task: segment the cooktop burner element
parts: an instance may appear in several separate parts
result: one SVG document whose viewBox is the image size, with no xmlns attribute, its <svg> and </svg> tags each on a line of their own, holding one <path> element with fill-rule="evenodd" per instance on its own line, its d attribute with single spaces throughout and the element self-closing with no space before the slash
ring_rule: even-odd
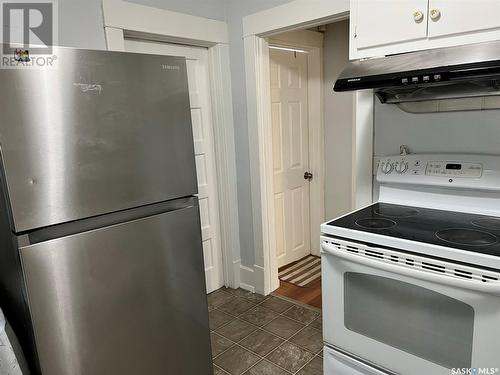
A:
<svg viewBox="0 0 500 375">
<path fill-rule="evenodd" d="M 491 230 L 500 231 L 500 218 L 482 218 L 480 219 L 474 220 L 473 219 L 472 224 L 476 226 L 484 229 Z"/>
<path fill-rule="evenodd" d="M 385 206 L 380 206 L 375 209 L 375 213 L 382 216 L 394 218 L 405 218 L 415 216 L 419 214 L 419 210 L 415 208 L 398 206 L 393 206 L 383 205 Z"/>
<path fill-rule="evenodd" d="M 363 228 L 370 229 L 385 229 L 393 227 L 397 224 L 392 220 L 382 218 L 372 217 L 366 217 L 368 218 L 363 218 L 356 221 L 355 224 Z"/>
<path fill-rule="evenodd" d="M 469 213 L 432 209 L 420 207 L 398 205 L 380 202 L 353 212 L 328 223 L 323 229 L 323 233 L 349 238 L 356 238 L 356 232 L 372 233 L 378 236 L 372 239 L 377 243 L 381 236 L 385 236 L 399 239 L 457 249 L 500 257 L 500 217 L 495 217 Z M 364 235 L 360 240 L 371 242 Z M 349 229 L 348 233 L 342 230 Z"/>
<path fill-rule="evenodd" d="M 496 244 L 499 240 L 497 237 L 490 233 L 478 230 L 463 228 L 452 228 L 439 231 L 436 233 L 436 237 L 446 242 L 458 245 L 473 246 L 490 246 Z"/>
</svg>

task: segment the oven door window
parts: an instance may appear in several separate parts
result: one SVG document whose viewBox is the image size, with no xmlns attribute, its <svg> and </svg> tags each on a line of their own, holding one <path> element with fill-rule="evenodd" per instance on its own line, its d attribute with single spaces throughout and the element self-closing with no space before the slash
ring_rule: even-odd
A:
<svg viewBox="0 0 500 375">
<path fill-rule="evenodd" d="M 368 274 L 348 272 L 344 274 L 344 326 L 350 330 L 447 368 L 471 368 L 474 324 L 474 310 L 470 305 L 429 289 L 397 280 Z"/>
</svg>

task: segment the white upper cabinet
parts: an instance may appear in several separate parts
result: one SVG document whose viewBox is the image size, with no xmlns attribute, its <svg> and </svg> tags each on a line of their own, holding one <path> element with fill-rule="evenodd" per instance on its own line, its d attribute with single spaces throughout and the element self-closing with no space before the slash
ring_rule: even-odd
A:
<svg viewBox="0 0 500 375">
<path fill-rule="evenodd" d="M 424 39 L 427 37 L 427 14 L 428 0 L 357 0 L 357 22 L 355 32 L 355 36 L 358 48 L 364 48 L 393 43 Z"/>
<path fill-rule="evenodd" d="M 429 37 L 437 37 L 470 32 L 481 31 L 491 29 L 500 28 L 500 0 L 457 0 L 453 1 L 447 0 L 429 0 L 429 20 L 428 27 Z"/>
<path fill-rule="evenodd" d="M 354 59 L 374 57 L 420 50 L 496 40 L 500 40 L 500 0 L 350 0 L 350 58 Z"/>
</svg>

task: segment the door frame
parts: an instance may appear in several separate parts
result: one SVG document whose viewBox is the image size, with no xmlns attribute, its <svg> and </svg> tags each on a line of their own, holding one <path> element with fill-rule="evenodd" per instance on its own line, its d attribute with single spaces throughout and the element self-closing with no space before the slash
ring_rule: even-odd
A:
<svg viewBox="0 0 500 375">
<path fill-rule="evenodd" d="M 126 37 L 154 41 L 166 42 L 208 48 L 209 64 L 209 82 L 211 99 L 218 198 L 220 241 L 222 253 L 224 285 L 237 289 L 240 285 L 240 246 L 237 195 L 233 110 L 232 106 L 231 79 L 227 73 L 230 69 L 228 32 L 226 23 L 214 20 L 132 3 L 121 0 L 102 0 L 103 15 L 107 49 L 115 51 L 125 51 L 124 41 Z"/>
<path fill-rule="evenodd" d="M 317 98 L 318 100 L 308 100 L 308 123 L 309 145 L 309 169 L 313 174 L 313 179 L 310 183 L 309 201 L 310 205 L 310 250 L 313 255 L 320 256 L 320 226 L 325 217 L 325 206 L 324 202 L 325 184 L 324 155 L 323 87 L 323 35 L 318 32 L 304 30 L 300 31 L 292 31 L 269 37 L 267 41 L 268 45 L 300 49 L 307 51 L 308 71 L 308 98 Z M 271 185 L 267 188 L 274 192 L 273 180 L 265 181 Z M 318 80 L 310 78 L 318 76 Z M 319 71 L 319 76 L 315 73 Z"/>
<path fill-rule="evenodd" d="M 255 255 L 254 275 L 255 291 L 266 295 L 279 287 L 278 271 L 275 253 L 275 236 L 272 216 L 274 213 L 273 192 L 267 181 L 272 181 L 272 143 L 269 76 L 269 45 L 266 38 L 279 33 L 312 27 L 343 20 L 349 17 L 349 0 L 324 0 L 311 2 L 310 0 L 295 0 L 289 3 L 253 14 L 243 18 L 243 31 L 245 58 L 248 126 L 250 149 L 250 162 Z M 356 96 L 356 105 L 353 109 L 355 116 L 354 125 L 357 132 L 352 143 L 356 154 L 352 156 L 353 180 L 353 203 L 356 208 L 372 202 L 373 96 L 371 90 L 366 92 L 358 92 Z"/>
</svg>

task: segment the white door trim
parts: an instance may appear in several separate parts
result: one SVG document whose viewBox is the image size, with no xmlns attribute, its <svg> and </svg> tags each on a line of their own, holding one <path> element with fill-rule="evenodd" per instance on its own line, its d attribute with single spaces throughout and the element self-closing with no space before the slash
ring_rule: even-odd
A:
<svg viewBox="0 0 500 375">
<path fill-rule="evenodd" d="M 103 0 L 103 12 L 105 32 L 108 50 L 124 51 L 124 42 L 126 35 L 141 39 L 163 41 L 195 46 L 208 47 L 214 140 L 219 200 L 219 211 L 224 280 L 225 285 L 236 288 L 240 286 L 240 250 L 239 227 L 236 181 L 236 170 L 231 87 L 230 77 L 227 73 L 230 69 L 227 23 L 213 20 L 131 3 L 120 0 Z"/>
<path fill-rule="evenodd" d="M 320 256 L 320 226 L 325 218 L 325 205 L 324 201 L 325 187 L 324 154 L 323 87 L 323 34 L 316 32 L 304 30 L 283 33 L 276 36 L 268 38 L 268 43 L 272 45 L 295 48 L 299 48 L 308 51 L 308 98 L 319 98 L 319 100 L 308 100 L 309 149 L 309 164 L 310 170 L 313 174 L 313 179 L 310 184 L 310 237 L 311 253 Z M 272 192 L 274 190 L 271 185 Z M 267 183 L 272 183 L 272 180 Z"/>
<path fill-rule="evenodd" d="M 219 43 L 228 44 L 228 40 L 227 24 L 224 22 L 185 14 L 128 2 L 121 0 L 102 0 L 103 10 L 104 26 L 125 30 L 136 33 L 143 33 L 151 35 L 156 35 L 160 37 L 168 37 L 169 41 L 181 44 L 203 46 L 208 47 Z"/>
<path fill-rule="evenodd" d="M 255 291 L 267 295 L 279 286 L 276 258 L 273 252 L 275 240 L 274 225 L 271 226 L 274 209 L 272 190 L 267 182 L 273 179 L 272 168 L 271 128 L 269 73 L 269 52 L 266 37 L 282 32 L 296 30 L 347 18 L 349 13 L 349 0 L 333 0 L 296 0 L 289 3 L 244 17 L 243 26 L 245 57 L 248 120 L 249 139 L 253 220 L 255 248 L 255 259 L 254 272 Z M 355 175 L 353 198 L 356 206 L 367 199 L 371 200 L 371 180 L 372 154 L 368 155 L 373 141 L 371 130 L 373 126 L 372 119 L 368 114 L 373 106 L 373 100 L 369 101 L 365 97 L 357 96 L 357 100 L 363 100 L 363 114 L 356 117 L 356 130 L 355 145 L 367 148 L 352 158 Z M 366 191 L 370 191 L 369 197 Z M 358 108 L 352 109 L 357 112 Z"/>
<path fill-rule="evenodd" d="M 271 36 L 268 38 L 272 43 L 274 45 L 278 45 L 294 47 L 303 47 L 307 50 L 310 48 L 323 48 L 323 35 L 318 32 L 306 30 L 302 30 L 300 31 L 293 31 L 285 32 L 275 35 Z"/>
<path fill-rule="evenodd" d="M 306 28 L 329 23 L 347 18 L 349 14 L 350 5 L 348 0 L 296 0 L 291 2 L 250 15 L 243 18 L 243 37 L 256 35 L 265 36 L 282 32 Z"/>
</svg>

